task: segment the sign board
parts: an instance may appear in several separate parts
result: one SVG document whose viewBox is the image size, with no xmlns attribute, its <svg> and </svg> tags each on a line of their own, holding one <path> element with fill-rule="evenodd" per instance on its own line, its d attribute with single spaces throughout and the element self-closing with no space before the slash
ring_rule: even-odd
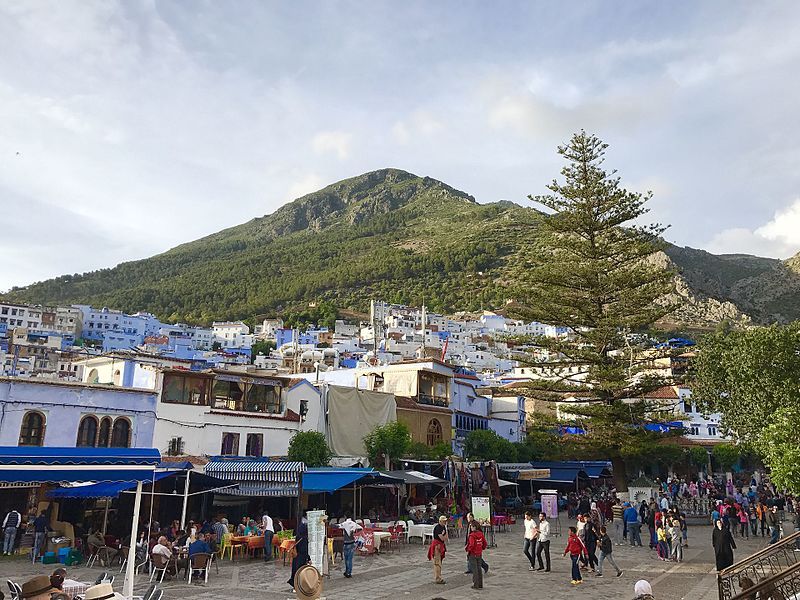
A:
<svg viewBox="0 0 800 600">
<path fill-rule="evenodd" d="M 523 469 L 519 471 L 518 477 L 518 481 L 528 480 L 545 479 L 549 479 L 551 474 L 550 469 Z"/>
<path fill-rule="evenodd" d="M 491 517 L 490 510 L 490 501 L 489 497 L 476 496 L 472 496 L 471 500 L 472 506 L 472 512 L 475 519 L 481 523 L 490 522 Z"/>
<path fill-rule="evenodd" d="M 308 524 L 308 540 L 309 554 L 312 565 L 321 573 L 323 572 L 323 564 L 325 559 L 324 548 L 327 533 L 326 526 L 326 522 L 322 518 L 325 514 L 325 510 L 318 510 L 314 511 L 307 511 L 306 515 Z"/>
<path fill-rule="evenodd" d="M 542 494 L 541 497 L 542 512 L 549 518 L 556 519 L 558 518 L 558 499 L 556 494 Z"/>
</svg>

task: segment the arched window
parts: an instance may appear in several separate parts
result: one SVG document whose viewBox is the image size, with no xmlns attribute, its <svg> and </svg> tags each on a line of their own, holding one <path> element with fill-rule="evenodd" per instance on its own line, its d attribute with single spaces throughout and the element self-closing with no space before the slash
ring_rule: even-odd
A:
<svg viewBox="0 0 800 600">
<path fill-rule="evenodd" d="M 43 446 L 45 427 L 45 418 L 43 413 L 32 411 L 25 414 L 22 421 L 18 446 Z"/>
<path fill-rule="evenodd" d="M 111 441 L 111 437 L 112 421 L 110 417 L 104 417 L 101 421 L 99 431 L 98 447 L 108 447 Z"/>
<path fill-rule="evenodd" d="M 118 369 L 114 371 L 113 376 L 113 383 L 115 386 L 119 386 L 121 381 L 121 373 L 119 369 Z"/>
<path fill-rule="evenodd" d="M 81 420 L 78 431 L 77 447 L 96 447 L 97 443 L 98 423 L 97 418 L 91 415 L 87 415 Z"/>
<path fill-rule="evenodd" d="M 113 432 L 111 442 L 111 446 L 117 448 L 126 448 L 130 446 L 130 440 L 131 426 L 130 422 L 127 418 L 122 417 L 115 419 L 113 426 Z"/>
<path fill-rule="evenodd" d="M 442 428 L 440 423 L 437 419 L 433 419 L 428 423 L 427 434 L 427 446 L 433 446 L 442 441 Z"/>
<path fill-rule="evenodd" d="M 87 382 L 90 383 L 98 383 L 99 381 L 99 375 L 98 370 L 93 368 L 94 369 L 91 369 L 87 377 Z"/>
</svg>

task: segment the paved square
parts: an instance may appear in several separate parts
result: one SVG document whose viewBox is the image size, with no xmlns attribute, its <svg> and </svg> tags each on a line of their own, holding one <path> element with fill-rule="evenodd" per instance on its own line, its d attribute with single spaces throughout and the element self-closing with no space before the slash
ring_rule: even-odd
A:
<svg viewBox="0 0 800 600">
<path fill-rule="evenodd" d="M 717 598 L 716 581 L 711 544 L 711 526 L 690 526 L 689 546 L 681 564 L 659 561 L 654 552 L 645 547 L 615 546 L 613 555 L 625 574 L 619 578 L 613 577 L 613 568 L 607 567 L 604 578 L 597 578 L 587 572 L 584 584 L 577 588 L 570 585 L 570 560 L 561 556 L 565 543 L 564 536 L 554 538 L 552 544 L 552 573 L 530 572 L 522 548 L 522 528 L 518 525 L 510 532 L 496 534 L 497 547 L 488 550 L 484 555 L 491 568 L 481 591 L 471 590 L 471 577 L 463 573 L 466 567 L 463 538 L 451 540 L 443 569 L 446 585 L 434 585 L 431 565 L 426 556 L 427 547 L 417 543 L 402 546 L 395 552 L 355 558 L 352 580 L 342 577 L 340 560 L 324 583 L 324 597 L 337 600 L 352 600 L 404 598 L 427 600 L 431 598 L 505 600 L 530 596 L 558 600 L 570 598 L 632 598 L 633 582 L 642 578 L 652 582 L 657 600 L 711 600 Z M 283 562 L 240 559 L 220 561 L 218 575 L 213 568 L 208 585 L 190 585 L 182 580 L 164 580 L 165 598 L 207 600 L 226 598 L 241 600 L 283 600 L 294 597 L 286 583 L 290 570 Z M 1 557 L 0 578 L 21 582 L 34 574 L 51 571 L 53 566 L 34 565 L 22 558 Z M 759 537 L 753 540 L 737 540 L 737 561 L 766 545 L 766 539 Z M 77 567 L 69 570 L 69 577 L 82 581 L 93 581 L 103 569 Z M 148 586 L 148 575 L 138 575 L 136 589 L 141 593 Z M 114 589 L 122 590 L 122 576 L 117 573 Z"/>
</svg>

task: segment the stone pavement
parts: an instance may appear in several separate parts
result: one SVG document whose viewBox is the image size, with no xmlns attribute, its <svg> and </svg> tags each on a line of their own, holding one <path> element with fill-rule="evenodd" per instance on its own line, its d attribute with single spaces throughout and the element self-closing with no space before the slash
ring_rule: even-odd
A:
<svg viewBox="0 0 800 600">
<path fill-rule="evenodd" d="M 717 598 L 713 553 L 711 546 L 711 528 L 707 526 L 690 527 L 689 548 L 685 549 L 684 562 L 679 564 L 659 561 L 654 552 L 645 547 L 615 546 L 614 556 L 625 574 L 619 578 L 614 577 L 613 568 L 607 565 L 603 579 L 586 573 L 584 583 L 576 588 L 570 585 L 570 560 L 561 556 L 565 543 L 564 536 L 554 537 L 552 545 L 553 572 L 529 572 L 527 561 L 522 552 L 522 527 L 518 525 L 510 532 L 496 534 L 497 547 L 489 549 L 484 555 L 491 568 L 481 591 L 471 590 L 471 577 L 463 573 L 466 567 L 463 538 L 451 540 L 443 568 L 446 585 L 434 585 L 431 565 L 426 558 L 427 548 L 418 543 L 403 546 L 397 551 L 374 556 L 355 557 L 353 578 L 342 577 L 340 560 L 324 584 L 324 597 L 332 600 L 401 599 L 428 600 L 433 598 L 503 600 L 525 596 L 545 597 L 551 600 L 582 598 L 624 599 L 633 597 L 633 585 L 637 579 L 646 579 L 652 583 L 657 600 L 711 600 Z M 181 580 L 164 582 L 165 600 L 181 599 L 212 600 L 227 598 L 242 600 L 282 600 L 295 597 L 286 583 L 290 570 L 280 560 L 265 564 L 262 560 L 237 559 L 220 562 L 218 575 L 213 568 L 208 584 L 190 585 Z M 0 580 L 10 579 L 21 582 L 34 574 L 52 571 L 52 565 L 34 565 L 21 558 L 0 557 Z M 766 540 L 760 537 L 755 540 L 737 540 L 737 561 L 766 545 Z M 103 569 L 69 568 L 69 577 L 83 581 L 94 580 Z M 147 588 L 148 575 L 138 575 L 136 588 L 140 593 Z M 113 587 L 122 590 L 122 576 L 118 575 Z"/>
</svg>

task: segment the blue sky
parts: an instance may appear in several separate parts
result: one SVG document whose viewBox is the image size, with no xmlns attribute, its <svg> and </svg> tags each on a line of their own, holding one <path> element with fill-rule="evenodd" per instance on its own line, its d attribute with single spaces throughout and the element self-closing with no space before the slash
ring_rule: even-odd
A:
<svg viewBox="0 0 800 600">
<path fill-rule="evenodd" d="M 785 258 L 800 250 L 800 77 L 800 3 L 792 2 L 399 2 L 133 1 L 0 2 L 0 205 L 4 220 L 0 290 L 65 273 L 81 272 L 155 254 L 178 244 L 270 212 L 289 200 L 340 179 L 389 166 L 440 179 L 486 202 L 504 199 L 524 203 L 527 195 L 541 193 L 561 167 L 554 148 L 582 127 L 610 143 L 607 161 L 630 189 L 654 191 L 651 219 L 670 224 L 668 240 L 717 252 L 743 252 Z"/>
</svg>

